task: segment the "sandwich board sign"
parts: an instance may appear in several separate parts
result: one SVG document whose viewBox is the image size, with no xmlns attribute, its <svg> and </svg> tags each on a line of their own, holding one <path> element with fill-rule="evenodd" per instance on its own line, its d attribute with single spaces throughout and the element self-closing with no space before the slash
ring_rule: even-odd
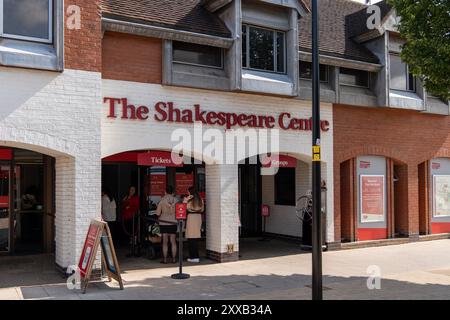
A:
<svg viewBox="0 0 450 320">
<path fill-rule="evenodd" d="M 102 253 L 102 261 L 104 268 L 110 282 L 113 279 L 119 282 L 120 288 L 123 291 L 123 282 L 120 274 L 120 270 L 111 235 L 108 225 L 106 222 L 96 220 L 92 220 L 90 225 L 88 231 L 80 258 L 78 265 L 80 275 L 82 292 L 85 293 L 88 286 L 98 249 L 101 245 Z"/>
</svg>

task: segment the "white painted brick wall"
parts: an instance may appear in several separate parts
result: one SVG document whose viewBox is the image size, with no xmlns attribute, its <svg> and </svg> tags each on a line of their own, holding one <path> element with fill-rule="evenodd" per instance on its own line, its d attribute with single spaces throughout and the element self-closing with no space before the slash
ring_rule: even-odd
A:
<svg viewBox="0 0 450 320">
<path fill-rule="evenodd" d="M 0 67 L 0 145 L 23 148 L 43 153 L 56 158 L 56 219 L 56 263 L 62 267 L 66 267 L 77 262 L 90 219 L 100 217 L 101 160 L 100 147 L 101 74 L 93 72 L 67 70 L 62 73 Z"/>
</svg>

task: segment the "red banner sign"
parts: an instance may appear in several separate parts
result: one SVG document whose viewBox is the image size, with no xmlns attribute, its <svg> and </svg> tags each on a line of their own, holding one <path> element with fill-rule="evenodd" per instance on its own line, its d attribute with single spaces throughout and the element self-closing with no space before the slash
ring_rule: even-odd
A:
<svg viewBox="0 0 450 320">
<path fill-rule="evenodd" d="M 13 156 L 13 154 L 12 149 L 0 148 L 0 160 L 12 160 Z"/>
<path fill-rule="evenodd" d="M 262 167 L 265 168 L 296 168 L 297 164 L 297 159 L 294 158 L 289 156 L 283 155 L 275 155 L 277 156 L 272 156 L 270 157 L 266 156 L 262 156 L 261 159 Z"/>
<path fill-rule="evenodd" d="M 362 169 L 366 169 L 370 168 L 371 164 L 369 161 L 360 161 L 360 168 Z"/>
<path fill-rule="evenodd" d="M 100 231 L 103 229 L 99 225 L 91 224 L 89 228 L 88 232 L 78 266 L 79 268 L 81 277 L 83 278 L 85 277 L 92 259 L 95 259 L 94 255 L 94 251 L 96 242 L 99 237 Z"/>
<path fill-rule="evenodd" d="M 160 151 L 152 151 L 138 154 L 137 161 L 138 161 L 138 165 L 143 166 L 152 166 L 173 167 L 183 167 L 183 157 L 179 155 L 168 152 Z"/>
<path fill-rule="evenodd" d="M 269 217 L 270 215 L 270 207 L 267 205 L 262 205 L 261 215 L 264 217 Z"/>
<path fill-rule="evenodd" d="M 176 204 L 176 219 L 179 220 L 185 220 L 187 217 L 187 205 L 184 203 L 180 203 Z"/>
</svg>

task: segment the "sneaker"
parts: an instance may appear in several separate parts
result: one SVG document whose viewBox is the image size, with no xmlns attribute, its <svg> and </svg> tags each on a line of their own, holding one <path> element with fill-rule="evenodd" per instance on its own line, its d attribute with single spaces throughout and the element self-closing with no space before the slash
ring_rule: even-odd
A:
<svg viewBox="0 0 450 320">
<path fill-rule="evenodd" d="M 197 259 L 187 259 L 188 262 L 193 263 L 199 263 L 200 262 L 199 258 L 195 258 Z"/>
</svg>

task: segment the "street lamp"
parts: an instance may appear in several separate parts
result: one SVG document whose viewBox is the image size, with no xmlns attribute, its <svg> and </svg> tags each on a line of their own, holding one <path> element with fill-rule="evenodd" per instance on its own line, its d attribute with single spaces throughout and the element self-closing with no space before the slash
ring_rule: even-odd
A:
<svg viewBox="0 0 450 320">
<path fill-rule="evenodd" d="M 312 134 L 313 138 L 312 145 L 312 185 L 313 207 L 312 240 L 312 300 L 323 300 L 322 279 L 322 250 L 321 195 L 321 152 L 320 119 L 320 91 L 319 68 L 320 67 L 319 58 L 318 15 L 318 0 L 312 0 L 312 67 L 313 71 L 312 80 L 312 108 L 313 130 Z"/>
</svg>

